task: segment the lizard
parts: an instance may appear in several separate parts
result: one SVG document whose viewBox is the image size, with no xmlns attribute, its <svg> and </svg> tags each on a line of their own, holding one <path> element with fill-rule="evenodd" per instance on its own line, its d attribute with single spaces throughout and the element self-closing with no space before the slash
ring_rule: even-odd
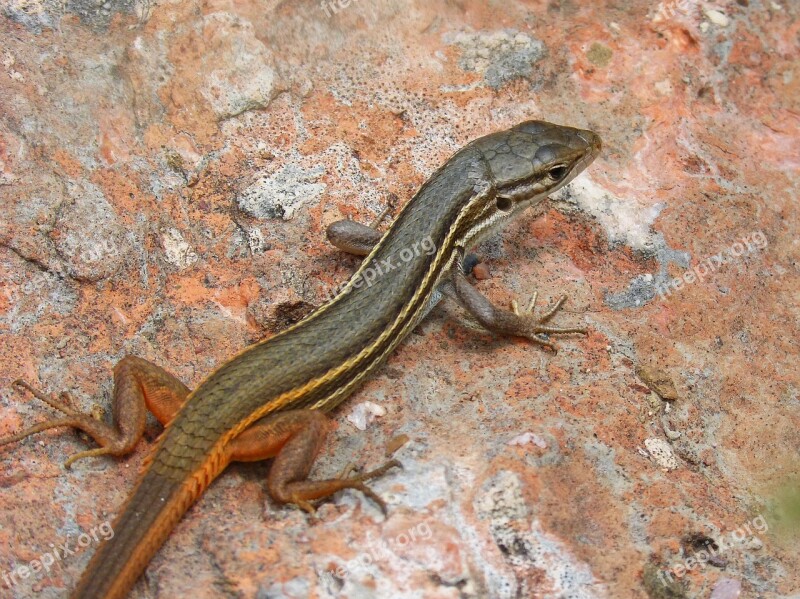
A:
<svg viewBox="0 0 800 599">
<path fill-rule="evenodd" d="M 385 510 L 384 502 L 366 483 L 399 464 L 395 459 L 370 472 L 322 480 L 308 480 L 314 460 L 321 449 L 329 421 L 326 414 L 348 397 L 387 357 L 444 296 L 455 299 L 484 328 L 498 334 L 523 337 L 555 352 L 551 334 L 586 333 L 583 327 L 556 327 L 549 323 L 568 297 L 562 296 L 540 316 L 535 314 L 536 293 L 523 311 L 514 300 L 510 309 L 497 307 L 471 285 L 467 277 L 468 250 L 526 210 L 541 206 L 546 197 L 572 180 L 599 155 L 603 143 L 595 132 L 532 119 L 474 140 L 452 155 L 421 187 L 382 235 L 376 228 L 348 220 L 336 221 L 327 230 L 327 237 L 336 247 L 366 258 L 335 297 L 289 328 L 246 348 L 213 371 L 193 391 L 157 364 L 128 354 L 115 365 L 111 425 L 72 409 L 66 392 L 57 400 L 19 379 L 14 384 L 64 414 L 0 440 L 0 447 L 54 427 L 72 427 L 87 433 L 100 447 L 76 453 L 64 463 L 68 467 L 78 459 L 107 455 L 120 456 L 131 453 L 143 434 L 148 408 L 165 427 L 145 464 L 141 476 L 113 522 L 114 535 L 97 548 L 71 596 L 76 599 L 119 599 L 126 596 L 183 515 L 230 462 L 274 459 L 267 480 L 267 492 L 276 502 L 313 510 L 313 503 L 345 488 L 358 489 Z M 422 242 L 429 251 L 417 251 Z"/>
</svg>

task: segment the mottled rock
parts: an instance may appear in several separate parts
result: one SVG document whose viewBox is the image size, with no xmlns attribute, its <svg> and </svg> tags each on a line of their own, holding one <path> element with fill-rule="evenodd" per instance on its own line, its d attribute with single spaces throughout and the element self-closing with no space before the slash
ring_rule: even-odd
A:
<svg viewBox="0 0 800 599">
<path fill-rule="evenodd" d="M 639 365 L 636 370 L 636 375 L 651 389 L 662 399 L 666 401 L 675 401 L 679 398 L 673 381 L 669 375 L 655 367 L 647 365 Z"/>
<path fill-rule="evenodd" d="M 714 586 L 709 599 L 738 599 L 741 593 L 741 584 L 738 580 L 727 578 L 720 578 Z"/>
<path fill-rule="evenodd" d="M 385 462 L 387 450 L 404 464 L 370 485 L 388 503 L 388 516 L 352 489 L 319 506 L 316 517 L 269 500 L 262 464 L 234 465 L 211 486 L 157 554 L 130 597 L 423 597 L 437 599 L 492 597 L 708 597 L 736 581 L 743 597 L 790 598 L 800 587 L 796 448 L 800 446 L 797 175 L 800 170 L 800 80 L 797 37 L 800 6 L 795 2 L 518 2 L 366 0 L 108 3 L 0 0 L 0 361 L 0 436 L 54 416 L 47 405 L 10 389 L 19 376 L 50 392 L 71 391 L 76 409 L 110 411 L 112 365 L 124 354 L 141 355 L 174 372 L 192 387 L 242 348 L 298 321 L 339 287 L 360 264 L 326 244 L 324 229 L 341 217 L 369 223 L 388 206 L 385 228 L 429 175 L 469 140 L 526 119 L 539 118 L 596 130 L 605 141 L 602 156 L 535 216 L 525 215 L 479 249 L 476 287 L 499 306 L 540 293 L 540 308 L 566 293 L 570 299 L 554 323 L 588 327 L 589 335 L 561 338 L 557 355 L 486 333 L 445 300 L 356 394 L 338 410 L 314 477 L 334 476 L 352 462 L 367 470 Z M 65 457 L 95 445 L 83 436 L 57 429 L 0 450 L 0 578 L 28 566 L 45 551 L 111 520 L 125 500 L 160 429 L 152 423 L 145 438 L 127 458 L 96 457 L 62 470 Z M 71 591 L 96 546 L 94 541 L 49 570 L 4 582 L 3 597 L 54 599 Z M 347 420 L 357 406 L 372 404 L 386 413 L 370 422 Z M 715 539 L 719 550 L 705 561 L 687 539 Z M 641 378 L 639 364 L 658 371 Z"/>
<path fill-rule="evenodd" d="M 237 198 L 237 203 L 242 210 L 253 217 L 262 219 L 269 218 L 291 219 L 299 208 L 304 204 L 316 202 L 324 191 L 325 185 L 318 182 L 324 171 L 321 167 L 305 170 L 290 164 L 272 175 L 263 175 L 255 182 L 242 191 Z"/>
<path fill-rule="evenodd" d="M 251 22 L 226 12 L 208 14 L 204 23 L 204 36 L 207 44 L 204 50 L 204 59 L 211 64 L 218 64 L 219 68 L 209 70 L 205 73 L 201 93 L 211 105 L 218 119 L 227 119 L 251 110 L 264 109 L 279 91 L 271 52 L 256 36 Z"/>
<path fill-rule="evenodd" d="M 54 225 L 49 234 L 59 255 L 65 261 L 66 269 L 73 278 L 86 281 L 97 281 L 110 277 L 121 268 L 128 249 L 124 230 L 115 211 L 97 187 L 88 183 L 71 183 L 67 185 L 69 198 L 58 208 Z"/>
</svg>

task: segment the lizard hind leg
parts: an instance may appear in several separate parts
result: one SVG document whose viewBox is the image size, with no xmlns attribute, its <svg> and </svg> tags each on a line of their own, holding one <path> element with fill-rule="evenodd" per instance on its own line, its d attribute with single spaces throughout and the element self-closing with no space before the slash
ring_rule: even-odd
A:
<svg viewBox="0 0 800 599">
<path fill-rule="evenodd" d="M 268 491 L 271 497 L 280 503 L 292 503 L 313 514 L 313 501 L 325 498 L 343 489 L 352 488 L 360 491 L 375 502 L 386 513 L 386 503 L 366 485 L 366 481 L 382 475 L 390 469 L 401 464 L 394 459 L 374 470 L 355 476 L 345 476 L 322 480 L 307 480 L 308 476 L 324 440 L 329 420 L 320 411 L 304 409 L 277 413 L 257 421 L 232 441 L 230 447 L 231 459 L 237 461 L 252 461 L 274 458 L 268 478 Z"/>
<path fill-rule="evenodd" d="M 72 427 L 87 433 L 100 447 L 80 452 L 67 459 L 63 466 L 69 468 L 76 460 L 103 455 L 121 456 L 130 452 L 144 433 L 146 410 L 150 410 L 162 424 L 166 424 L 178 410 L 189 392 L 188 388 L 176 378 L 154 364 L 133 356 L 126 356 L 114 368 L 113 425 L 105 424 L 88 414 L 80 413 L 67 405 L 71 400 L 67 392 L 60 393 L 61 400 L 50 397 L 21 380 L 14 381 L 14 386 L 27 392 L 65 415 L 30 427 L 18 433 L 0 439 L 0 446 L 16 442 L 36 433 L 58 427 Z"/>
</svg>

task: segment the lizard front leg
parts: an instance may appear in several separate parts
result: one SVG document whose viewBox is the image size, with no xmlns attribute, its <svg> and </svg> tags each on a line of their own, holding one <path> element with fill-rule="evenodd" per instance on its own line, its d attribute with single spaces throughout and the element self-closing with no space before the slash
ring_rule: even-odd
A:
<svg viewBox="0 0 800 599">
<path fill-rule="evenodd" d="M 533 295 L 532 299 L 524 312 L 520 313 L 516 301 L 512 302 L 512 311 L 505 310 L 494 305 L 469 283 L 460 265 L 460 261 L 456 261 L 450 271 L 450 282 L 452 286 L 452 294 L 459 303 L 487 330 L 500 334 L 524 337 L 553 351 L 557 351 L 556 345 L 541 335 L 546 334 L 564 334 L 575 333 L 586 334 L 586 329 L 582 327 L 555 327 L 547 324 L 562 307 L 567 298 L 563 296 L 549 309 L 538 318 L 534 313 L 537 294 Z"/>
<path fill-rule="evenodd" d="M 348 253 L 359 256 L 367 256 L 381 239 L 382 234 L 376 229 L 386 213 L 385 211 L 370 225 L 366 225 L 347 219 L 336 221 L 328 226 L 326 230 L 326 236 L 330 243 L 339 249 Z M 463 272 L 469 274 L 479 261 L 475 254 L 468 254 L 462 261 Z"/>
<path fill-rule="evenodd" d="M 383 215 L 371 225 L 364 225 L 348 219 L 337 221 L 328 226 L 326 230 L 326 238 L 336 247 L 348 253 L 359 256 L 367 256 L 382 237 L 377 228 Z"/>
<path fill-rule="evenodd" d="M 130 452 L 142 436 L 145 428 L 147 408 L 164 426 L 168 423 L 183 403 L 190 390 L 181 381 L 158 366 L 146 360 L 133 356 L 126 356 L 114 367 L 114 387 L 112 403 L 112 424 L 106 424 L 87 414 L 79 412 L 66 405 L 72 401 L 67 391 L 60 394 L 61 400 L 55 399 L 37 390 L 23 380 L 13 382 L 16 387 L 25 390 L 65 415 L 30 427 L 16 434 L 0 439 L 0 446 L 19 441 L 38 432 L 59 427 L 72 427 L 87 433 L 101 447 L 76 453 L 63 464 L 68 467 L 77 460 L 89 457 L 104 455 L 122 456 Z"/>
</svg>

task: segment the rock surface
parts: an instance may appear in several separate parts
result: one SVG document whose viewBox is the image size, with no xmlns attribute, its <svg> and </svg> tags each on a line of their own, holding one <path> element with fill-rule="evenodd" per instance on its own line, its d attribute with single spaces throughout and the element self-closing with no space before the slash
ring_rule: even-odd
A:
<svg viewBox="0 0 800 599">
<path fill-rule="evenodd" d="M 473 138 L 533 117 L 594 129 L 604 139 L 604 154 L 537 218 L 523 218 L 477 251 L 493 274 L 475 285 L 498 304 L 539 291 L 546 300 L 567 292 L 572 300 L 558 322 L 586 323 L 589 336 L 562 339 L 558 355 L 476 330 L 456 307 L 442 305 L 335 417 L 336 427 L 314 472 L 333 475 L 350 462 L 374 468 L 391 444 L 404 467 L 372 485 L 390 506 L 387 519 L 358 493 L 344 492 L 320 508 L 317 517 L 272 503 L 265 490 L 266 465 L 236 465 L 218 479 L 178 526 L 138 583 L 131 597 L 378 597 L 407 598 L 800 597 L 797 523 L 800 440 L 800 298 L 797 199 L 800 163 L 800 4 L 788 1 L 642 2 L 379 0 L 154 2 L 146 0 L 107 3 L 1 0 L 0 68 L 0 331 L 0 436 L 53 415 L 40 401 L 11 390 L 18 376 L 50 392 L 69 390 L 82 410 L 109 406 L 112 366 L 125 354 L 137 354 L 169 369 L 192 386 L 238 350 L 300 319 L 348 277 L 359 262 L 327 246 L 323 229 L 343 217 L 369 222 L 388 204 L 393 215 L 450 154 Z M 62 461 L 93 444 L 76 433 L 54 430 L 0 450 L 0 572 L 3 597 L 62 597 L 75 583 L 133 484 L 159 430 L 155 423 L 130 457 L 86 459 L 65 472 Z"/>
</svg>

